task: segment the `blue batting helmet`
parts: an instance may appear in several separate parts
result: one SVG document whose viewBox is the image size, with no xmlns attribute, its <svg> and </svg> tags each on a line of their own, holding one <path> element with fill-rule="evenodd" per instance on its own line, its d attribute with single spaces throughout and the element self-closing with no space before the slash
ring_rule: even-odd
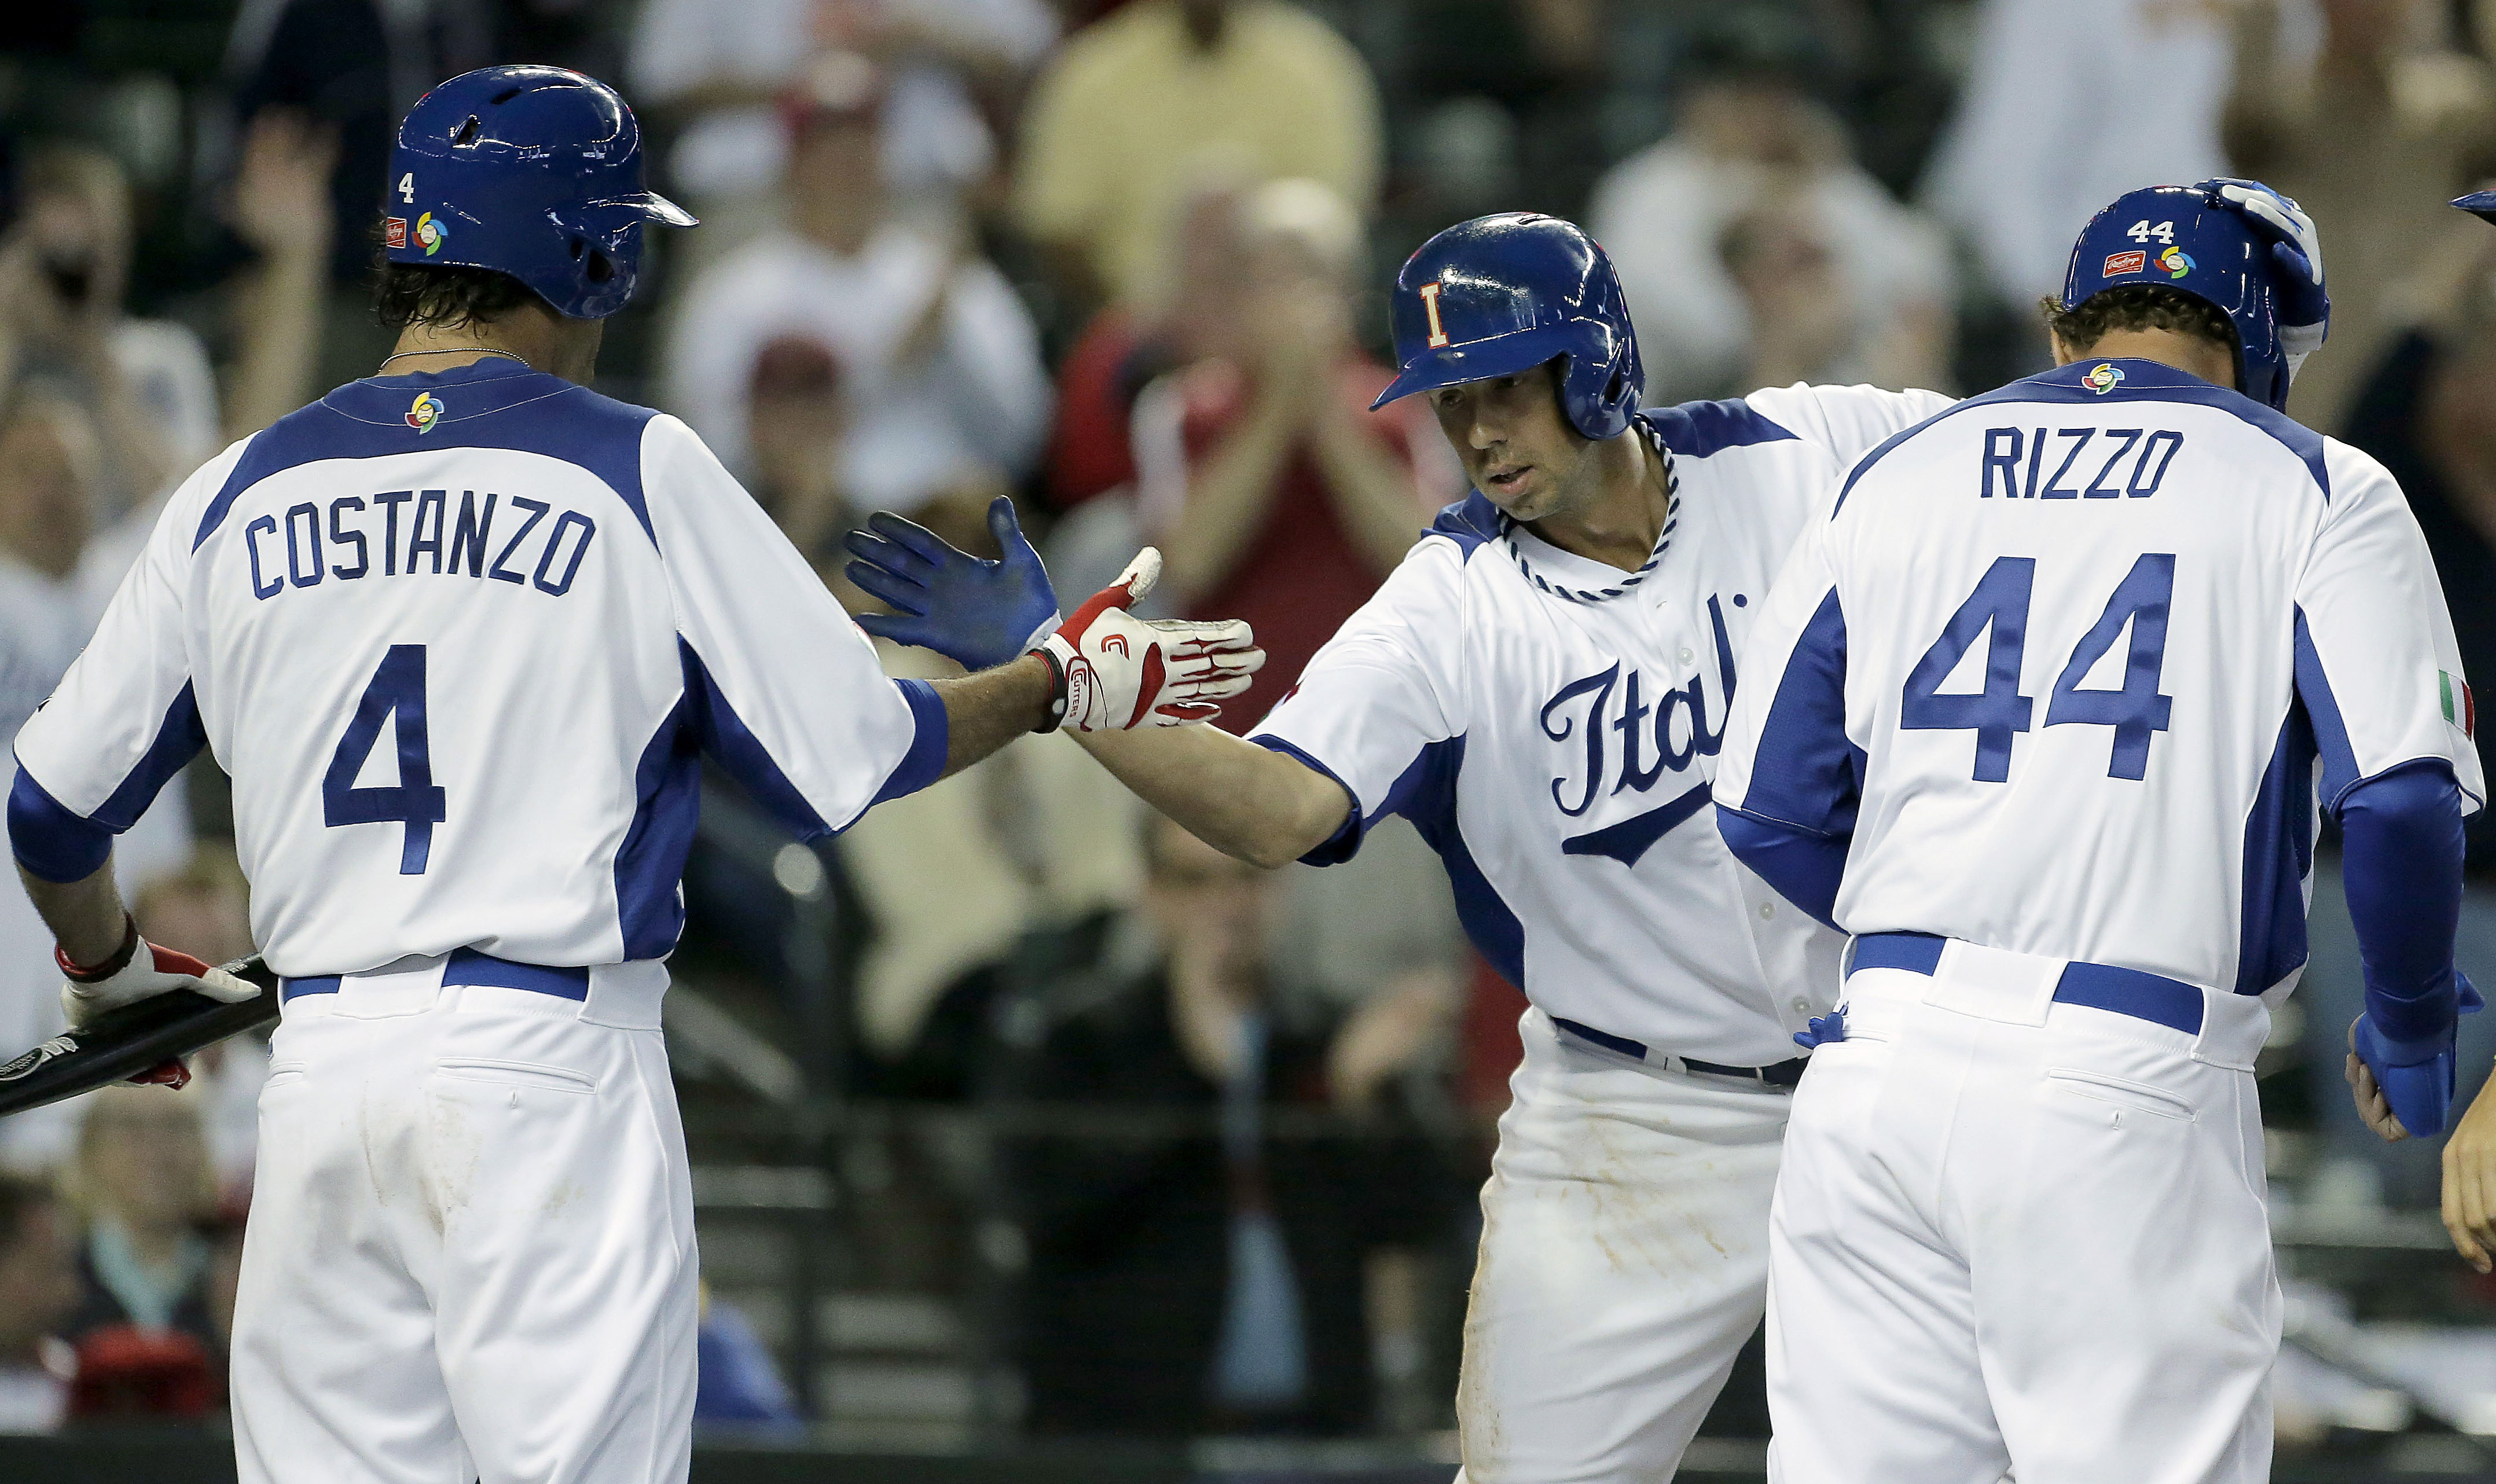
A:
<svg viewBox="0 0 2496 1484">
<path fill-rule="evenodd" d="M 2128 193 L 2092 217 L 2075 242 L 2061 301 L 2067 310 L 2106 290 L 2142 285 L 2169 288 L 2210 303 L 2229 317 L 2238 339 L 2238 390 L 2282 411 L 2290 390 L 2290 366 L 2280 338 L 2269 239 L 2257 232 L 2242 214 L 2222 201 L 2213 182 L 2191 187 L 2162 186 Z"/>
<path fill-rule="evenodd" d="M 2470 194 L 2453 200 L 2449 204 L 2478 216 L 2484 221 L 2496 224 L 2496 192 L 2481 191 Z"/>
<path fill-rule="evenodd" d="M 622 98 L 610 87 L 575 72 L 546 66 L 498 66 L 472 71 L 441 83 L 419 100 L 401 124 L 392 157 L 385 218 L 385 256 L 391 262 L 497 269 L 520 281 L 566 317 L 596 319 L 612 314 L 630 299 L 639 272 L 640 225 L 693 226 L 696 218 L 645 188 L 639 126 Z"/>
<path fill-rule="evenodd" d="M 1609 259 L 1590 235 L 1570 222 L 1537 213 L 1506 213 L 1476 218 L 1442 231 L 1422 245 L 1398 272 L 1390 316 L 1399 373 L 1372 406 L 1459 383 L 1524 371 L 1562 358 L 1561 400 L 1566 417 L 1585 438 L 1606 439 L 1625 431 L 1643 388 L 1643 375 L 1624 297 Z"/>
</svg>

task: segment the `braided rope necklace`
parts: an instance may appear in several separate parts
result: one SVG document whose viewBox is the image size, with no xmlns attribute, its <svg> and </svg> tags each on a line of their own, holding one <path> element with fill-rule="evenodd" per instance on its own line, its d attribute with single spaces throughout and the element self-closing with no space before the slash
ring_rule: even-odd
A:
<svg viewBox="0 0 2496 1484">
<path fill-rule="evenodd" d="M 1620 597 L 1639 585 L 1664 560 L 1678 523 L 1679 490 L 1676 460 L 1653 429 L 1641 419 L 1637 425 L 1664 462 L 1667 499 L 1667 513 L 1654 547 L 1646 562 L 1614 585 L 1599 589 L 1578 589 L 1552 582 L 1536 572 L 1516 542 L 1514 532 L 1517 522 L 1503 515 L 1503 537 L 1508 550 L 1522 575 L 1540 590 L 1569 602 L 1594 603 Z"/>
</svg>

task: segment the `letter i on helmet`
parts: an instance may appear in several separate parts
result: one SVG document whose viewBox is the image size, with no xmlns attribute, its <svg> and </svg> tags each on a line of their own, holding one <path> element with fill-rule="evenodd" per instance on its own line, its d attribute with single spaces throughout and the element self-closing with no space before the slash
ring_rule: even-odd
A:
<svg viewBox="0 0 2496 1484">
<path fill-rule="evenodd" d="M 384 223 L 385 257 L 397 263 L 460 265 L 502 271 L 522 282 L 564 316 L 585 319 L 606 318 L 628 303 L 638 278 L 642 224 L 693 227 L 697 219 L 646 187 L 638 122 L 618 93 L 602 82 L 571 71 L 546 66 L 499 66 L 471 71 L 440 84 L 421 98 L 401 124 L 392 155 Z"/>
<path fill-rule="evenodd" d="M 1390 311 L 1399 374 L 1372 405 L 1374 410 L 1401 397 L 1477 380 L 1522 372 L 1561 358 L 1561 397 L 1564 414 L 1581 436 L 1601 441 L 1626 431 L 1643 389 L 1643 375 L 1633 328 L 1615 271 L 1602 248 L 1580 227 L 1557 218 L 1530 212 L 1482 216 L 1443 230 L 1415 252 L 1398 274 Z"/>
</svg>

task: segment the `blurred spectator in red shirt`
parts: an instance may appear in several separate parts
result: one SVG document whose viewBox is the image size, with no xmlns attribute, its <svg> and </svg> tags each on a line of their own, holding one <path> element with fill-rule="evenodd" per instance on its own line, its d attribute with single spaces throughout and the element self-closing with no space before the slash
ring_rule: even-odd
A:
<svg viewBox="0 0 2496 1484">
<path fill-rule="evenodd" d="M 0 1434 L 50 1433 L 63 1421 L 75 1361 L 58 1332 L 78 1302 L 79 1292 L 66 1219 L 47 1187 L 21 1178 L 0 1175 Z"/>
<path fill-rule="evenodd" d="M 1194 190 L 1181 207 L 1170 243 L 1170 285 L 1161 304 L 1152 310 L 1111 304 L 1097 312 L 1067 355 L 1058 374 L 1058 416 L 1047 455 L 1050 502 L 1061 511 L 1136 479 L 1131 419 L 1138 397 L 1154 379 L 1221 351 L 1235 312 L 1229 305 L 1244 276 L 1238 225 L 1239 192 L 1217 177 Z"/>
<path fill-rule="evenodd" d="M 1240 227 L 1245 267 L 1223 335 L 1227 353 L 1157 382 L 1139 400 L 1136 419 L 1141 522 L 1165 554 L 1164 579 L 1184 610 L 1250 620 L 1269 657 L 1248 696 L 1225 707 L 1220 725 L 1244 733 L 1289 689 L 1309 658 L 1370 595 L 1417 539 L 1432 509 L 1456 493 L 1436 463 L 1420 462 L 1441 448 L 1424 404 L 1411 399 L 1373 414 L 1367 407 L 1392 374 L 1357 350 L 1351 331 L 1356 276 L 1365 259 L 1358 221 L 1339 195 L 1313 180 L 1294 179 L 1261 185 L 1241 201 Z"/>
</svg>

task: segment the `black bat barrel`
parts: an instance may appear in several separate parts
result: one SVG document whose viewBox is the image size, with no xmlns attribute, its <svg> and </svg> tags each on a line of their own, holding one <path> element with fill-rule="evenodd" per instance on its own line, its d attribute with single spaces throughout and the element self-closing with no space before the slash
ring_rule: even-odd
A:
<svg viewBox="0 0 2496 1484">
<path fill-rule="evenodd" d="M 279 1012 L 278 981 L 257 955 L 223 967 L 263 990 L 256 999 L 238 1003 L 224 1003 L 190 990 L 175 990 L 100 1015 L 82 1027 L 65 1032 L 0 1066 L 0 1117 L 38 1108 L 140 1073 L 164 1062 L 195 1053 L 226 1037 L 276 1018 Z"/>
</svg>

